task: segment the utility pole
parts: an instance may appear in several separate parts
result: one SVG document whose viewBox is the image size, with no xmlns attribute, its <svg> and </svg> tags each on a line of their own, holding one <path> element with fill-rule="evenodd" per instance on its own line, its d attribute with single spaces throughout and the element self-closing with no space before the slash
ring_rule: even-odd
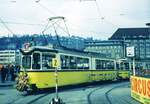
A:
<svg viewBox="0 0 150 104">
<path fill-rule="evenodd" d="M 55 74 L 54 72 L 55 80 L 55 96 L 51 101 L 49 104 L 64 104 L 62 100 L 62 99 L 59 98 L 58 91 L 58 82 L 59 84 L 58 79 L 58 68 L 60 67 L 60 63 L 58 57 L 57 59 L 57 55 L 55 59 L 54 57 L 52 60 L 52 65 L 55 69 Z"/>
</svg>

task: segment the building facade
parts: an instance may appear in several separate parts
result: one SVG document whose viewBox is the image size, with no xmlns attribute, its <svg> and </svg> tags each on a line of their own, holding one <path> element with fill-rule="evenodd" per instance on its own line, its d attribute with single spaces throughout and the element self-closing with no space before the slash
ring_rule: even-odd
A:
<svg viewBox="0 0 150 104">
<path fill-rule="evenodd" d="M 0 50 L 0 64 L 8 65 L 9 64 L 20 65 L 20 56 L 19 51 L 11 50 Z"/>
<path fill-rule="evenodd" d="M 121 28 L 117 30 L 109 39 L 110 40 L 122 40 L 124 43 L 125 48 L 128 47 L 133 46 L 135 51 L 135 57 L 136 67 L 146 69 L 150 69 L 150 28 Z M 126 57 L 126 52 L 125 55 Z"/>
<path fill-rule="evenodd" d="M 135 60 L 136 68 L 150 69 L 150 28 L 120 28 L 108 39 L 110 40 L 102 41 L 89 41 L 85 43 L 86 45 L 86 46 L 85 50 L 88 51 L 98 52 L 102 52 L 108 55 L 109 57 L 117 59 L 125 59 L 131 62 L 132 65 L 132 58 L 128 58 L 127 56 L 126 49 L 128 47 L 134 47 L 135 54 L 134 58 Z"/>
<path fill-rule="evenodd" d="M 101 41 L 97 40 L 90 40 L 92 41 L 87 41 L 85 42 L 85 46 L 86 48 L 84 49 L 85 51 L 94 52 L 106 54 L 108 58 L 119 59 L 123 58 L 124 51 L 123 46 L 123 41 L 117 40 L 119 41 L 114 40 L 116 41 L 112 40 Z"/>
</svg>

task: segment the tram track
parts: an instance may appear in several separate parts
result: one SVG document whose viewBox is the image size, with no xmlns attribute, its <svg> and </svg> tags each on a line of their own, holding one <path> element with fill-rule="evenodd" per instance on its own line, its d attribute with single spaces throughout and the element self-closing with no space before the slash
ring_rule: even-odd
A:
<svg viewBox="0 0 150 104">
<path fill-rule="evenodd" d="M 37 97 L 38 96 L 34 96 L 34 95 L 38 95 L 39 94 L 27 95 L 25 94 L 24 96 L 24 94 L 19 97 L 18 98 L 13 100 L 14 101 L 12 101 L 7 104 L 20 104 L 21 101 L 22 103 L 23 104 L 24 104 L 25 101 L 25 104 L 33 104 L 34 102 L 38 102 L 36 101 L 48 95 L 50 93 L 44 93 L 46 94 L 42 94 Z M 31 99 L 31 100 L 29 99 L 30 97 Z M 31 98 L 31 97 L 32 97 L 33 98 Z M 27 101 L 28 101 L 28 102 L 27 103 Z"/>
<path fill-rule="evenodd" d="M 91 98 L 90 98 L 93 93 L 98 90 L 103 88 L 104 87 L 99 87 L 95 89 L 90 92 L 87 96 L 88 104 L 92 104 Z"/>
<path fill-rule="evenodd" d="M 116 86 L 112 88 L 105 93 L 105 96 L 109 104 L 112 104 L 111 98 L 109 96 L 111 91 L 112 91 L 118 88 L 126 85 L 127 84 L 123 84 L 123 85 Z"/>
<path fill-rule="evenodd" d="M 27 103 L 28 104 L 33 104 L 34 102 L 38 102 L 36 101 L 48 95 L 50 94 L 48 93 L 45 94 L 40 96 L 34 99 Z"/>
<path fill-rule="evenodd" d="M 127 84 L 122 84 L 124 85 L 118 85 L 111 88 L 105 92 L 104 91 L 104 95 L 108 103 L 109 104 L 113 104 L 110 97 L 110 92 L 118 88 L 126 85 Z M 92 100 L 91 96 L 95 94 L 93 93 L 99 90 L 101 90 L 105 87 L 103 86 L 100 87 L 95 89 L 90 92 L 87 96 L 88 104 L 92 104 Z"/>
<path fill-rule="evenodd" d="M 16 102 L 20 99 L 24 98 L 24 96 L 20 96 L 18 97 L 16 98 L 18 99 L 15 99 L 12 101 L 6 104 L 15 104 L 15 102 Z"/>
<path fill-rule="evenodd" d="M 82 103 L 83 99 L 85 103 L 86 101 L 86 104 L 104 104 L 102 103 L 110 104 L 114 104 L 114 97 L 112 96 L 116 90 L 121 90 L 116 88 L 122 88 L 122 86 L 126 86 L 128 84 L 126 83 L 116 83 L 114 84 L 105 84 L 98 86 L 100 85 L 89 86 L 82 88 L 77 89 L 67 90 L 63 91 L 65 90 L 60 91 L 60 96 L 64 102 L 66 99 L 66 104 L 68 103 L 71 104 L 71 103 L 75 104 L 77 103 L 77 101 L 81 100 Z M 54 93 L 52 92 L 47 92 L 43 91 L 45 92 L 37 92 L 36 94 L 28 95 L 22 95 L 12 101 L 6 104 L 34 104 L 43 103 L 44 100 L 44 104 L 47 104 L 48 100 L 52 98 Z M 69 95 L 75 95 L 75 96 L 73 96 L 77 98 L 79 99 L 77 100 L 73 99 L 73 97 L 69 98 L 67 101 L 67 97 L 71 96 Z M 79 96 L 86 96 L 83 98 L 79 97 L 79 98 L 77 97 Z M 121 101 L 122 100 L 124 102 L 123 100 L 126 100 L 122 97 Z M 125 103 L 127 104 L 131 104 L 127 102 Z M 74 93 L 78 93 L 76 95 Z M 81 93 L 81 95 L 78 94 Z M 78 103 L 80 103 L 79 101 Z M 76 100 L 76 103 L 75 102 Z"/>
<path fill-rule="evenodd" d="M 104 86 L 101 86 L 97 88 L 94 89 L 87 94 L 87 100 L 88 104 L 92 104 L 92 100 L 91 97 L 94 93 L 95 92 L 99 90 L 103 90 L 101 89 L 105 88 L 106 85 L 102 85 Z M 115 89 L 119 87 L 126 85 L 124 83 L 123 85 L 119 85 L 112 88 L 107 91 L 106 91 L 104 96 L 105 96 L 109 104 L 112 104 L 111 99 L 109 97 L 110 92 Z M 40 96 L 32 100 L 25 104 L 34 104 L 35 102 L 39 102 L 37 101 L 45 97 L 51 93 L 47 93 L 45 94 Z M 96 87 L 97 86 L 91 87 L 88 86 L 86 89 L 87 91 L 87 89 Z M 81 90 L 83 90 L 82 88 Z M 84 88 L 84 90 L 85 90 L 85 89 Z M 73 91 L 74 91 L 74 90 L 73 89 Z"/>
</svg>

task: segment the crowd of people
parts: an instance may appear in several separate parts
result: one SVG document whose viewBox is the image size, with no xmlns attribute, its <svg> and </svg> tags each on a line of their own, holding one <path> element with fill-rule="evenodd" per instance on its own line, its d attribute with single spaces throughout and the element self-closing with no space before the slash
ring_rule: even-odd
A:
<svg viewBox="0 0 150 104">
<path fill-rule="evenodd" d="M 18 75 L 20 71 L 20 66 L 15 66 L 11 64 L 7 65 L 0 65 L 0 72 L 1 82 L 4 83 L 7 81 L 15 81 L 15 79 Z"/>
</svg>

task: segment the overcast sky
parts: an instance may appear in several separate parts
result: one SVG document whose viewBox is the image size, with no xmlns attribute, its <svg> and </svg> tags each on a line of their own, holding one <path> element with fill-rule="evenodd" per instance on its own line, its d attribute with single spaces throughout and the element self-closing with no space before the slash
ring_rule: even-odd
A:
<svg viewBox="0 0 150 104">
<path fill-rule="evenodd" d="M 95 0 L 59 0 L 0 0 L 0 36 L 14 33 L 15 34 L 38 34 L 42 32 L 46 26 L 48 22 L 48 18 L 56 16 L 61 16 L 65 17 L 66 23 L 67 26 L 70 33 L 70 35 L 74 35 L 84 37 L 92 37 L 100 39 L 106 39 L 110 37 L 118 28 L 137 27 L 146 27 L 144 23 L 150 22 L 150 0 Z M 61 27 L 56 28 L 59 35 L 69 35 L 63 31 L 67 31 L 66 30 L 65 26 L 61 20 L 57 24 L 61 25 L 59 26 Z M 46 30 L 45 29 L 45 33 L 50 33 L 54 36 L 54 32 L 52 28 L 53 27 L 51 27 Z"/>
</svg>

